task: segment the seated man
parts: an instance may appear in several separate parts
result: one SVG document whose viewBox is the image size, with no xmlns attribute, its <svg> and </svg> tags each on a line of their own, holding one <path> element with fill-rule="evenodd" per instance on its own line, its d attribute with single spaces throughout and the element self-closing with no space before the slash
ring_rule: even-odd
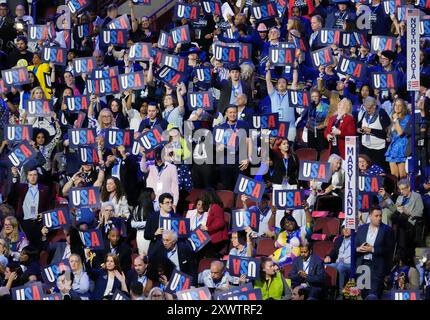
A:
<svg viewBox="0 0 430 320">
<path fill-rule="evenodd" d="M 226 270 L 223 262 L 217 260 L 212 262 L 210 268 L 203 271 L 199 274 L 198 279 L 198 283 L 207 287 L 210 289 L 227 290 L 229 289 L 229 275 Z"/>
<path fill-rule="evenodd" d="M 300 256 L 293 261 L 292 268 L 289 274 L 291 281 L 291 285 L 293 288 L 300 285 L 309 288 L 309 298 L 316 299 L 320 299 L 324 297 L 325 281 L 325 273 L 323 261 L 316 255 L 312 254 L 312 250 L 310 245 L 307 241 L 300 245 Z"/>
</svg>

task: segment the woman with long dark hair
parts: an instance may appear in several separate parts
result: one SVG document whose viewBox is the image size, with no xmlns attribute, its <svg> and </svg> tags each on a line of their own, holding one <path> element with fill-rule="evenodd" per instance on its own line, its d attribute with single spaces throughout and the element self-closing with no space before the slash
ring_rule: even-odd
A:
<svg viewBox="0 0 430 320">
<path fill-rule="evenodd" d="M 136 229 L 136 239 L 139 255 L 145 255 L 148 251 L 149 246 L 150 242 L 144 238 L 144 232 L 146 224 L 146 221 L 150 214 L 154 212 L 154 206 L 155 194 L 153 188 L 144 188 L 141 192 L 139 196 L 138 203 L 133 209 L 131 216 L 131 227 Z"/>
<path fill-rule="evenodd" d="M 206 257 L 215 257 L 220 255 L 220 251 L 228 244 L 228 231 L 224 216 L 223 204 L 222 202 L 214 190 L 209 190 L 204 193 L 202 197 L 203 205 L 204 210 L 208 212 L 206 224 L 201 226 L 201 229 L 208 232 L 211 238 L 211 242 L 207 245 L 205 249 L 206 253 Z"/>
<path fill-rule="evenodd" d="M 129 127 L 129 123 L 126 117 L 123 112 L 123 107 L 122 103 L 120 99 L 115 98 L 111 100 L 110 100 L 108 104 L 108 107 L 112 113 L 115 123 L 117 128 L 121 129 L 125 129 Z"/>
<path fill-rule="evenodd" d="M 292 149 L 290 143 L 287 139 L 280 139 L 276 141 L 274 146 L 272 150 L 269 150 L 269 155 L 273 165 L 269 165 L 269 170 L 265 177 L 273 185 L 286 185 L 292 189 L 297 188 L 298 180 L 299 161 L 296 155 Z"/>
<path fill-rule="evenodd" d="M 106 181 L 102 187 L 101 194 L 101 201 L 105 202 L 109 201 L 113 203 L 115 208 L 115 217 L 122 217 L 128 219 L 130 214 L 128 202 L 125 194 L 122 189 L 121 184 L 119 179 L 115 177 L 109 177 Z"/>
<path fill-rule="evenodd" d="M 270 258 L 264 257 L 261 259 L 260 270 L 260 278 L 255 280 L 254 288 L 261 288 L 263 300 L 279 300 L 288 299 L 291 295 L 291 290 L 289 287 L 280 271 L 276 271 L 275 266 L 273 262 Z"/>
</svg>

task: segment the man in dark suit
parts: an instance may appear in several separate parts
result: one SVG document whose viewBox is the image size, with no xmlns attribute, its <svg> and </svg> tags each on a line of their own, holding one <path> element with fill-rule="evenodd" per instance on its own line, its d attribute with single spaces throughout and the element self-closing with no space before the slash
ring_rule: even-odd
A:
<svg viewBox="0 0 430 320">
<path fill-rule="evenodd" d="M 313 254 L 310 244 L 305 242 L 300 245 L 300 256 L 293 261 L 293 265 L 289 275 L 291 282 L 291 287 L 295 288 L 297 286 L 301 285 L 309 288 L 309 297 L 313 299 L 320 299 L 324 297 L 325 281 L 326 279 L 323 261 L 317 256 Z"/>
<path fill-rule="evenodd" d="M 19 183 L 18 169 L 16 167 L 12 167 L 12 187 L 7 201 L 14 207 L 16 214 L 18 220 L 22 226 L 24 231 L 32 246 L 39 249 L 41 244 L 41 239 L 40 231 L 42 227 L 41 219 L 41 213 L 54 207 L 54 203 L 47 186 L 38 183 L 38 170 L 30 168 L 27 173 L 27 179 L 28 183 Z"/>
<path fill-rule="evenodd" d="M 357 231 L 355 239 L 355 244 L 357 255 L 357 266 L 366 265 L 370 267 L 371 277 L 371 288 L 362 291 L 364 297 L 371 293 L 381 298 L 383 291 L 383 287 L 384 277 L 388 274 L 393 255 L 394 245 L 394 232 L 390 227 L 381 222 L 382 220 L 382 210 L 378 207 L 372 207 L 369 213 L 370 223 L 360 226 Z"/>
<path fill-rule="evenodd" d="M 126 279 L 127 287 L 130 288 L 133 283 L 141 283 L 143 287 L 144 288 L 145 288 L 147 281 L 147 272 L 148 260 L 149 262 L 148 256 L 138 256 L 134 259 L 133 263 L 133 267 L 127 274 Z"/>
<path fill-rule="evenodd" d="M 197 265 L 195 259 L 195 254 L 188 242 L 178 241 L 178 237 L 176 232 L 171 230 L 165 230 L 162 234 L 162 244 L 159 244 L 154 248 L 153 255 L 149 257 L 149 261 L 157 260 L 161 260 L 165 258 L 169 259 L 176 267 L 176 269 L 188 275 L 192 276 L 192 281 L 193 285 L 197 285 Z"/>
<path fill-rule="evenodd" d="M 232 104 L 235 104 L 237 96 L 241 94 L 245 94 L 250 100 L 252 96 L 252 92 L 250 86 L 246 83 L 241 81 L 240 72 L 241 74 L 241 69 L 239 65 L 235 64 L 231 66 L 229 74 L 231 79 L 219 81 L 218 74 L 216 68 L 212 76 L 211 82 L 211 86 L 216 88 L 221 91 L 218 111 L 222 114 L 224 113 L 226 107 Z"/>
</svg>

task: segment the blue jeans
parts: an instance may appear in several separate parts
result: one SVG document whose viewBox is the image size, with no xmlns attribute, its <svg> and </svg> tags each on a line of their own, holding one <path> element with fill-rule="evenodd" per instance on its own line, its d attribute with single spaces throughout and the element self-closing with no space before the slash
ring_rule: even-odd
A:
<svg viewBox="0 0 430 320">
<path fill-rule="evenodd" d="M 350 276 L 349 275 L 351 266 L 352 265 L 341 262 L 338 262 L 334 263 L 328 264 L 325 266 L 335 267 L 333 268 L 337 269 L 339 277 L 339 293 L 341 296 L 341 293 L 345 285 L 345 278 Z"/>
</svg>

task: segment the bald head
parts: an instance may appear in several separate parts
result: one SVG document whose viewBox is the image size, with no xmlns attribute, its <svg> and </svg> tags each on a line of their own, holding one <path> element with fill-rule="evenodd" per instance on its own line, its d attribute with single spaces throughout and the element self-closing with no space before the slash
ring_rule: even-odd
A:
<svg viewBox="0 0 430 320">
<path fill-rule="evenodd" d="M 210 270 L 211 272 L 211 276 L 214 281 L 217 281 L 221 279 L 223 275 L 224 271 L 224 263 L 220 261 L 212 261 Z"/>
</svg>

